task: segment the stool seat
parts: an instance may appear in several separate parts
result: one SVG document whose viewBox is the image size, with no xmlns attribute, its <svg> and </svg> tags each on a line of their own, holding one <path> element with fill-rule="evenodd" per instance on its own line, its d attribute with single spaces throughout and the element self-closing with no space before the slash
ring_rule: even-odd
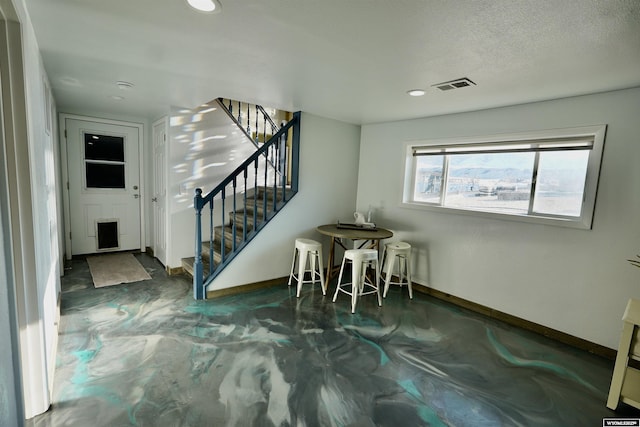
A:
<svg viewBox="0 0 640 427">
<path fill-rule="evenodd" d="M 402 286 L 407 286 L 410 299 L 413 298 L 410 263 L 411 259 L 411 252 L 412 248 L 410 244 L 406 242 L 392 242 L 386 244 L 383 259 L 383 272 L 385 272 L 385 280 L 383 296 L 385 298 L 391 284 Z M 392 281 L 396 259 L 398 260 L 398 282 Z"/>
<path fill-rule="evenodd" d="M 304 283 L 309 283 L 314 284 L 319 277 L 323 294 L 326 295 L 326 286 L 324 278 L 322 250 L 322 244 L 312 239 L 301 238 L 297 238 L 295 242 L 292 262 L 288 285 L 290 287 L 293 279 L 297 280 L 297 289 L 296 296 L 300 297 L 302 287 Z M 310 273 L 310 280 L 305 280 L 305 273 Z M 297 273 L 294 271 L 296 266 L 297 260 Z M 306 267 L 309 263 L 309 268 Z"/>
<path fill-rule="evenodd" d="M 370 294 L 377 293 L 378 305 L 382 306 L 382 301 L 379 284 L 380 278 L 380 272 L 378 260 L 378 251 L 375 249 L 350 249 L 345 251 L 339 274 L 337 287 L 332 301 L 335 302 L 340 291 L 351 296 L 352 302 L 352 313 L 355 313 L 355 309 L 358 297 Z M 351 282 L 342 283 L 342 278 L 346 262 L 351 262 L 352 266 L 352 277 Z M 366 274 L 367 268 L 373 263 L 375 270 L 375 282 L 367 281 Z M 365 292 L 365 287 L 371 288 Z"/>
</svg>

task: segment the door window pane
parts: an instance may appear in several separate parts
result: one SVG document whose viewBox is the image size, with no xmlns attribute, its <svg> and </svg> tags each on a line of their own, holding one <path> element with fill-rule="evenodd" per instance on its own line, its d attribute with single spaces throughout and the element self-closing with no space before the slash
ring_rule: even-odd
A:
<svg viewBox="0 0 640 427">
<path fill-rule="evenodd" d="M 98 160 L 109 161 L 124 162 L 124 137 L 118 137 L 94 134 L 88 133 L 84 135 L 85 153 L 85 160 Z"/>
<path fill-rule="evenodd" d="M 580 151 L 548 152 L 540 153 L 533 208 L 533 212 L 554 215 L 580 217 L 589 155 L 588 150 L 578 150 Z"/>
<path fill-rule="evenodd" d="M 449 159 L 449 167 L 444 206 L 455 208 L 514 214 L 526 214 L 528 211 L 535 156 L 533 152 L 517 153 L 469 154 L 451 155 Z"/>
<path fill-rule="evenodd" d="M 103 135 L 92 133 L 85 133 L 84 138 L 85 172 L 87 188 L 114 189 L 125 189 L 124 137 Z"/>
<path fill-rule="evenodd" d="M 443 171 L 444 156 L 425 156 L 416 158 L 416 172 L 414 190 L 414 200 L 423 202 L 440 203 Z"/>
<path fill-rule="evenodd" d="M 125 169 L 124 164 L 111 164 L 86 162 L 86 178 L 87 188 L 112 188 L 125 189 Z"/>
</svg>

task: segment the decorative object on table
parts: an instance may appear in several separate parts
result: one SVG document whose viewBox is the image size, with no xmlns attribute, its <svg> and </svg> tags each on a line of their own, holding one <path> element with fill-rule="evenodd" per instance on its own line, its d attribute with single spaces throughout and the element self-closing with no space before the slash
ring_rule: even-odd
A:
<svg viewBox="0 0 640 427">
<path fill-rule="evenodd" d="M 365 295 L 376 293 L 378 300 L 378 305 L 382 307 L 382 300 L 379 283 L 380 281 L 380 272 L 378 260 L 378 251 L 375 249 L 350 249 L 345 252 L 338 279 L 337 287 L 332 301 L 335 302 L 340 291 L 351 296 L 352 313 L 355 313 L 355 309 L 358 297 Z M 345 264 L 350 261 L 352 265 L 352 277 L 351 282 L 341 283 Z M 375 282 L 367 279 L 366 275 L 367 269 L 373 265 L 375 272 Z M 364 291 L 366 286 L 371 290 Z"/>
<path fill-rule="evenodd" d="M 353 225 L 359 226 L 365 228 L 375 228 L 375 224 L 371 221 L 371 212 L 370 210 L 366 219 L 364 214 L 359 212 L 354 212 L 354 216 L 355 224 Z"/>
<path fill-rule="evenodd" d="M 383 272 L 386 272 L 383 296 L 385 298 L 391 284 L 402 286 L 407 286 L 410 299 L 413 298 L 410 263 L 411 261 L 411 245 L 406 242 L 392 242 L 385 245 L 382 264 Z M 397 260 L 398 281 L 393 281 L 392 278 L 396 264 Z"/>
<path fill-rule="evenodd" d="M 297 291 L 296 295 L 299 299 L 303 283 L 309 283 L 314 284 L 319 276 L 323 295 L 326 295 L 326 287 L 323 269 L 322 245 L 318 242 L 310 239 L 299 238 L 295 240 L 295 244 L 290 275 L 288 285 L 290 287 L 293 279 L 297 280 Z M 310 280 L 305 280 L 305 273 L 310 273 Z M 297 259 L 297 273 L 294 271 L 296 266 Z M 309 263 L 309 268 L 306 267 Z"/>
</svg>

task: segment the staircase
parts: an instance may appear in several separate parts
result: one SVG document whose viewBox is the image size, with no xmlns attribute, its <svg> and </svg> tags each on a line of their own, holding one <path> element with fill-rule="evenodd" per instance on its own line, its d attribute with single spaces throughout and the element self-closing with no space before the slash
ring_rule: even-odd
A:
<svg viewBox="0 0 640 427">
<path fill-rule="evenodd" d="M 261 186 L 255 195 L 251 194 L 247 198 L 246 205 L 232 213 L 227 224 L 214 227 L 213 242 L 224 242 L 224 246 L 220 244 L 213 244 L 209 241 L 203 241 L 201 247 L 203 272 L 209 272 L 211 265 L 211 256 L 213 256 L 214 266 L 222 264 L 225 258 L 238 249 L 258 228 L 256 224 L 266 221 L 269 212 L 277 212 L 285 205 L 284 200 L 290 199 L 294 193 L 289 187 L 284 193 L 280 192 L 274 196 L 274 192 L 272 188 L 265 189 Z M 194 269 L 195 257 L 182 258 L 182 266 L 185 272 L 194 277 Z"/>
<path fill-rule="evenodd" d="M 298 192 L 300 129 L 300 114 L 298 111 L 289 122 L 284 125 L 271 136 L 263 131 L 262 141 L 252 140 L 258 148 L 233 172 L 219 183 L 206 196 L 199 187 L 194 198 L 195 220 L 195 243 L 194 256 L 182 259 L 182 267 L 193 277 L 194 299 L 206 299 L 206 288 L 215 278 L 288 202 Z M 246 136 L 258 134 L 247 128 Z M 256 131 L 259 123 L 256 118 Z M 239 127 L 243 126 L 236 121 Z"/>
</svg>

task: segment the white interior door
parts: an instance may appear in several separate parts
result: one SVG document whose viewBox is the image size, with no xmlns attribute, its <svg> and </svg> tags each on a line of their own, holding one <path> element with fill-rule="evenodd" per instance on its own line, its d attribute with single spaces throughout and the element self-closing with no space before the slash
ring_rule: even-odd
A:
<svg viewBox="0 0 640 427">
<path fill-rule="evenodd" d="M 153 249 L 154 255 L 162 264 L 166 266 L 167 255 L 166 252 L 166 228 L 167 224 L 166 219 L 166 206 L 167 200 L 166 177 L 167 173 L 166 152 L 166 141 L 167 137 L 166 124 L 166 119 L 162 119 L 153 124 L 153 156 L 154 160 L 153 175 L 154 191 L 153 189 L 152 205 L 154 221 L 154 226 Z"/>
<path fill-rule="evenodd" d="M 71 118 L 65 118 L 65 125 L 67 140 L 67 159 L 71 238 L 71 251 L 73 255 L 103 252 L 141 249 L 140 153 L 140 128 L 134 125 L 130 126 Z"/>
</svg>

